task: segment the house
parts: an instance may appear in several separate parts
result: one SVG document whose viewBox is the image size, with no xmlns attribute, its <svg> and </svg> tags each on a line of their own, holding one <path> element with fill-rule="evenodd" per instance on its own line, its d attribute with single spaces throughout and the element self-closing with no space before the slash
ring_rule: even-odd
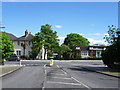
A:
<svg viewBox="0 0 120 90">
<path fill-rule="evenodd" d="M 32 50 L 31 48 L 32 46 L 32 41 L 34 36 L 31 34 L 31 31 L 29 34 L 28 30 L 26 30 L 24 35 L 20 37 L 19 38 L 14 35 L 10 33 L 5 33 L 8 35 L 12 41 L 14 45 L 14 54 L 16 54 L 18 56 L 25 56 L 29 57 Z M 42 59 L 44 59 L 44 55 L 45 57 L 44 52 L 44 46 L 40 51 L 37 57 L 37 58 Z M 47 56 L 47 54 L 45 58 L 46 60 Z"/>
<path fill-rule="evenodd" d="M 75 51 L 76 56 L 77 55 L 81 55 L 82 58 L 94 57 L 95 58 L 100 58 L 102 53 L 106 48 L 106 46 L 76 46 Z"/>
</svg>

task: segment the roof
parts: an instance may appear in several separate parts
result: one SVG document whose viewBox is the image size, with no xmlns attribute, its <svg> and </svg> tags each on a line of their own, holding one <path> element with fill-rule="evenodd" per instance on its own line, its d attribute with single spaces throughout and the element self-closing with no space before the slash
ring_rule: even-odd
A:
<svg viewBox="0 0 120 90">
<path fill-rule="evenodd" d="M 89 46 L 80 46 L 80 50 L 88 50 L 89 48 Z"/>
<path fill-rule="evenodd" d="M 10 33 L 6 33 L 5 31 L 6 35 L 7 35 L 11 38 L 9 39 L 13 41 L 17 39 L 18 38 L 14 35 Z M 2 31 L 2 33 L 3 33 L 3 32 Z"/>
<path fill-rule="evenodd" d="M 76 50 L 88 50 L 89 48 L 89 46 L 76 46 Z"/>
<path fill-rule="evenodd" d="M 88 46 L 90 47 L 101 48 L 107 47 L 105 46 Z"/>
<path fill-rule="evenodd" d="M 31 33 L 20 37 L 19 38 L 14 35 L 10 33 L 6 33 L 5 31 L 6 35 L 8 35 L 10 38 L 10 40 L 15 41 L 31 41 L 33 38 L 34 37 Z M 2 31 L 2 33 L 3 33 L 3 32 Z"/>
<path fill-rule="evenodd" d="M 100 48 L 105 48 L 107 46 L 75 46 L 80 48 L 76 49 L 77 50 L 89 50 L 89 47 Z"/>
<path fill-rule="evenodd" d="M 18 38 L 17 40 L 22 41 L 28 41 L 32 40 L 34 36 L 32 34 L 28 34 L 26 37 L 25 35 Z"/>
</svg>

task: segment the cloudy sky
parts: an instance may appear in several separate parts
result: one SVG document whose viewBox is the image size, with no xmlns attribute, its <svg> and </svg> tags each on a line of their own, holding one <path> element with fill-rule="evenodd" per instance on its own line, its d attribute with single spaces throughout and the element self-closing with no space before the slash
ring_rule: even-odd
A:
<svg viewBox="0 0 120 90">
<path fill-rule="evenodd" d="M 107 2 L 108 0 L 104 0 L 105 2 L 87 2 L 87 0 L 86 1 L 86 2 L 43 2 L 16 2 L 20 0 L 3 0 L 2 5 L 2 23 L 6 28 L 2 31 L 10 32 L 8 33 L 12 33 L 18 37 L 22 36 L 23 35 L 25 30 L 28 29 L 33 35 L 39 31 L 41 26 L 41 25 L 48 24 L 52 25 L 52 29 L 56 31 L 58 35 L 60 40 L 61 40 L 60 43 L 62 43 L 67 34 L 72 33 L 77 33 L 83 36 L 89 40 L 91 44 L 106 44 L 103 39 L 103 38 L 107 33 L 108 29 L 108 25 L 114 25 L 118 26 L 118 0 L 110 0 L 112 2 Z M 73 0 L 68 0 L 71 1 Z M 36 1 L 38 0 L 34 0 Z M 39 0 L 41 1 L 43 0 Z M 51 0 L 53 1 L 55 0 Z"/>
</svg>

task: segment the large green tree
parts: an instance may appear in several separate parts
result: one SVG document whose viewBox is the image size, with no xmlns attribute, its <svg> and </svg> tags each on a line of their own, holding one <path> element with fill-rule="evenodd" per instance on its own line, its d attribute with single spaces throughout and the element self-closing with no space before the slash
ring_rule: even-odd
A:
<svg viewBox="0 0 120 90">
<path fill-rule="evenodd" d="M 74 52 L 76 51 L 74 51 L 76 46 L 88 46 L 89 44 L 89 43 L 88 39 L 85 38 L 79 34 L 75 33 L 72 33 L 68 34 L 64 41 L 64 45 L 66 45 L 71 49 L 72 49 L 71 55 L 71 59 L 77 59 L 75 58 L 76 56 Z"/>
<path fill-rule="evenodd" d="M 42 25 L 41 28 L 40 32 L 36 33 L 34 38 L 33 41 L 33 48 L 32 46 L 33 52 L 35 52 L 37 56 L 38 52 L 39 54 L 40 48 L 41 50 L 44 45 L 45 53 L 46 55 L 47 51 L 49 56 L 48 57 L 52 55 L 52 54 L 59 45 L 59 39 L 56 38 L 58 38 L 57 33 L 57 32 L 52 30 L 52 26 L 48 24 L 44 25 Z"/>
<path fill-rule="evenodd" d="M 113 68 L 117 68 L 115 67 L 120 66 L 120 54 L 119 56 L 120 52 L 120 29 L 118 28 L 115 27 L 117 26 L 112 25 L 110 27 L 109 25 L 108 35 L 103 38 L 109 43 L 109 45 L 106 50 L 102 53 L 102 59 L 105 65 L 106 64 L 108 67 Z M 118 64 L 115 64 L 116 63 Z"/>
<path fill-rule="evenodd" d="M 76 46 L 88 46 L 89 45 L 89 41 L 85 38 L 79 34 L 75 33 L 72 33 L 68 34 L 64 41 L 64 44 L 70 46 L 68 47 L 72 48 Z"/>
<path fill-rule="evenodd" d="M 72 50 L 73 49 L 70 49 L 67 45 L 61 44 L 63 45 L 59 46 L 58 59 L 70 59 L 71 57 L 72 52 L 71 54 Z"/>
<path fill-rule="evenodd" d="M 9 36 L 7 36 L 5 32 L 0 32 L 0 52 L 1 58 L 0 59 L 2 60 L 6 58 L 7 57 L 8 57 L 14 53 L 12 52 L 13 50 L 13 45 L 12 41 L 11 41 Z"/>
</svg>

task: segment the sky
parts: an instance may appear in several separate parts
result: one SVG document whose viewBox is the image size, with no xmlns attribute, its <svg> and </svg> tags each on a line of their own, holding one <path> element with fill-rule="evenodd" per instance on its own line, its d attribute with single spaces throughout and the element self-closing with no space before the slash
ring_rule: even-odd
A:
<svg viewBox="0 0 120 90">
<path fill-rule="evenodd" d="M 6 27 L 6 28 L 2 30 L 13 34 L 18 37 L 24 35 L 24 31 L 27 29 L 34 35 L 38 32 L 40 31 L 41 25 L 43 25 L 47 24 L 52 25 L 52 29 L 57 32 L 57 36 L 58 35 L 60 40 L 60 44 L 63 43 L 64 39 L 65 38 L 67 34 L 73 33 L 77 33 L 81 35 L 89 40 L 91 45 L 96 44 L 108 44 L 106 43 L 105 43 L 103 38 L 107 33 L 109 24 L 110 25 L 114 25 L 118 26 L 118 2 L 13 2 L 10 0 L 11 2 L 2 2 L 2 25 Z"/>
</svg>

